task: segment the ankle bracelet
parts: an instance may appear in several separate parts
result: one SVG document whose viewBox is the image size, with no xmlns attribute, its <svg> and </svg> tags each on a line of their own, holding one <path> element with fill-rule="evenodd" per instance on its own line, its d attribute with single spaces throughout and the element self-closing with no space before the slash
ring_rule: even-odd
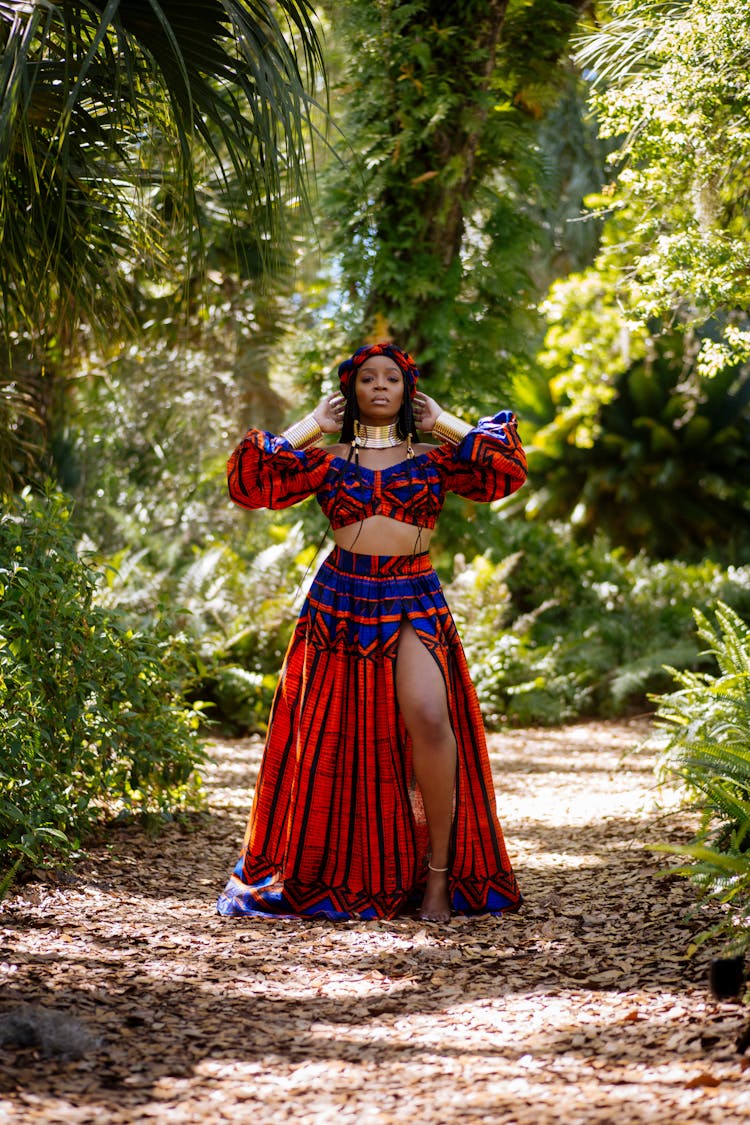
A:
<svg viewBox="0 0 750 1125">
<path fill-rule="evenodd" d="M 449 866 L 437 868 L 432 865 L 428 863 L 428 869 L 434 872 L 443 873 L 449 870 Z"/>
</svg>

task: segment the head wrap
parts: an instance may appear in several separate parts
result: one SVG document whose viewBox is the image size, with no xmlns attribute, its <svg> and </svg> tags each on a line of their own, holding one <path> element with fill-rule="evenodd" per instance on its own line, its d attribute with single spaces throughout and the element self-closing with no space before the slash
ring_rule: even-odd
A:
<svg viewBox="0 0 750 1125">
<path fill-rule="evenodd" d="M 362 346 L 351 357 L 340 364 L 338 371 L 341 390 L 346 395 L 353 379 L 356 377 L 356 373 L 365 361 L 372 356 L 385 355 L 394 361 L 403 373 L 405 386 L 409 393 L 410 398 L 414 398 L 419 375 L 419 371 L 412 357 L 394 344 L 384 343 Z"/>
</svg>

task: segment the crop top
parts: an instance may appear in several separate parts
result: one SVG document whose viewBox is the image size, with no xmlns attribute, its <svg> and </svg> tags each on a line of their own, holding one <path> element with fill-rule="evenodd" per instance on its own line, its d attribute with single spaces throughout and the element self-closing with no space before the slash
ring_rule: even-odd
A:
<svg viewBox="0 0 750 1125">
<path fill-rule="evenodd" d="M 379 515 L 432 530 L 449 490 L 472 500 L 488 502 L 514 493 L 526 479 L 526 457 L 518 436 L 515 415 L 504 410 L 491 418 L 484 418 L 455 446 L 445 443 L 383 469 L 374 470 L 331 454 L 321 445 L 296 451 L 285 438 L 251 428 L 229 458 L 227 470 L 229 492 L 233 501 L 246 508 L 284 509 L 314 493 L 333 530 Z"/>
</svg>

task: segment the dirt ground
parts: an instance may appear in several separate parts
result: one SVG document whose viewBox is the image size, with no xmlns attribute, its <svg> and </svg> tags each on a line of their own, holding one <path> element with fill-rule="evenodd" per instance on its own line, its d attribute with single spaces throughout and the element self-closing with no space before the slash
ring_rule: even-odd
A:
<svg viewBox="0 0 750 1125">
<path fill-rule="evenodd" d="M 1 1004 L 41 1005 L 80 1020 L 80 1058 L 59 1059 L 58 1041 L 0 1048 L 0 1120 L 12 1122 L 202 1122 L 305 1123 L 478 1122 L 526 1125 L 734 1123 L 750 1114 L 750 1074 L 735 1042 L 750 1018 L 741 1002 L 714 1002 L 706 986 L 708 949 L 687 958 L 691 936 L 702 926 L 688 882 L 658 875 L 670 862 L 645 845 L 691 835 L 673 793 L 655 787 L 652 755 L 636 747 L 648 729 L 637 721 L 493 735 L 491 749 L 504 829 L 526 901 L 520 915 L 428 926 L 415 920 L 341 923 L 220 919 L 213 908 L 240 844 L 260 748 L 256 740 L 214 744 L 214 766 L 207 772 L 212 814 L 149 839 L 133 826 L 117 827 L 68 874 L 40 875 L 2 903 Z"/>
</svg>

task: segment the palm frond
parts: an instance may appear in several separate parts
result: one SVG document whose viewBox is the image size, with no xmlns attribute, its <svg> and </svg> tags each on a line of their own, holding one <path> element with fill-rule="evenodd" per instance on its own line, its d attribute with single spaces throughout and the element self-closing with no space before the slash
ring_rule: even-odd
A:
<svg viewBox="0 0 750 1125">
<path fill-rule="evenodd" d="M 680 19 L 690 7 L 692 0 L 648 0 L 648 2 L 632 3 L 624 9 L 621 3 L 608 3 L 597 5 L 598 25 L 573 37 L 574 60 L 594 85 L 621 84 L 654 66 L 652 52 L 664 22 Z"/>
<path fill-rule="evenodd" d="M 90 0 L 30 0 L 26 3 L 0 4 L 0 240 L 0 272 L 6 324 L 14 318 L 39 328 L 55 309 L 68 321 L 78 312 L 92 318 L 97 308 L 127 307 L 120 262 L 137 247 L 146 259 L 158 263 L 165 219 L 155 206 L 166 191 L 176 201 L 186 246 L 201 223 L 196 200 L 196 179 L 207 162 L 240 184 L 243 207 L 236 213 L 230 197 L 228 215 L 263 227 L 267 246 L 280 234 L 286 197 L 306 198 L 306 158 L 315 83 L 323 65 L 308 0 L 282 0 L 275 6 L 263 0 L 138 0 L 95 3 Z"/>
</svg>

